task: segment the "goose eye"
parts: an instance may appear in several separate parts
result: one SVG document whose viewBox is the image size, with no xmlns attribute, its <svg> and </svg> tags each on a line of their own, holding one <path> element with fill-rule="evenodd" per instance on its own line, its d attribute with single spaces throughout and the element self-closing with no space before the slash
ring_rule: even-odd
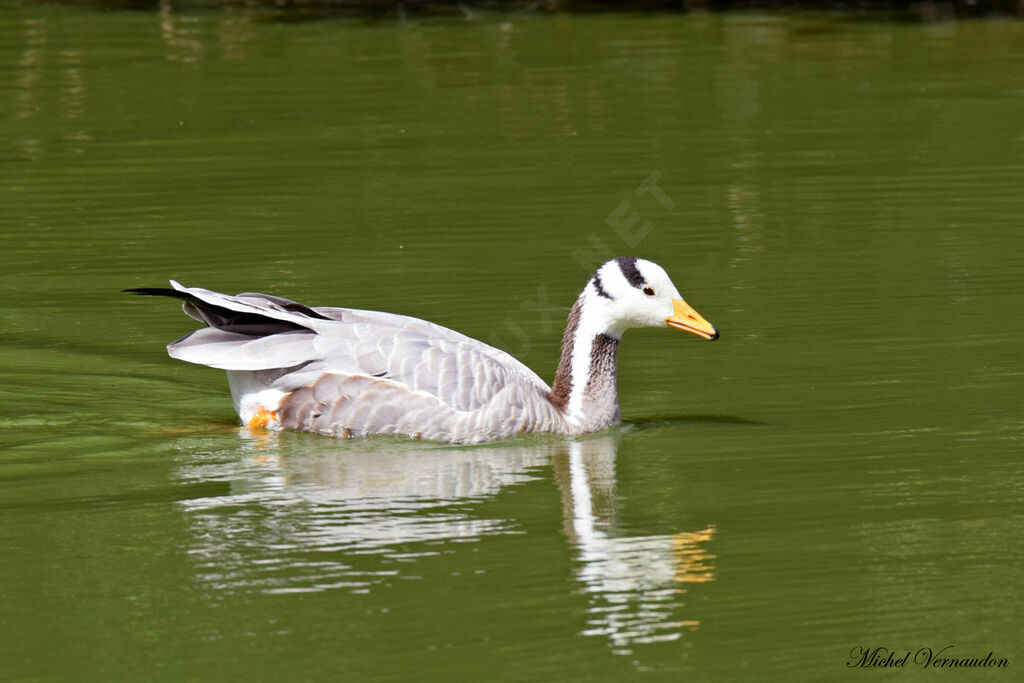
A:
<svg viewBox="0 0 1024 683">
<path fill-rule="evenodd" d="M 648 296 L 654 296 L 655 292 L 653 288 L 652 288 L 648 286 L 643 288 L 643 293 Z"/>
</svg>

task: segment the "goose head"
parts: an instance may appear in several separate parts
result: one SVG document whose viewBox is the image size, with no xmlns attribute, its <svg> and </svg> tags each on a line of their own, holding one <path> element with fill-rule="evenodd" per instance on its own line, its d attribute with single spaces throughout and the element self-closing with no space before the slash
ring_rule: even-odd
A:
<svg viewBox="0 0 1024 683">
<path fill-rule="evenodd" d="M 719 331 L 686 303 L 665 271 L 655 263 L 644 259 L 620 257 L 604 263 L 593 275 L 584 292 L 584 307 L 588 313 L 601 320 L 606 333 L 619 338 L 626 329 L 644 327 L 670 327 L 689 332 L 708 340 L 719 339 Z"/>
</svg>

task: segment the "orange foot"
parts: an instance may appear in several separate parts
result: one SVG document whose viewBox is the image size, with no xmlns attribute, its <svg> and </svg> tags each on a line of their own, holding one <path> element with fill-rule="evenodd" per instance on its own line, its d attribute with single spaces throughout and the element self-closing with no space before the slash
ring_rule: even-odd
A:
<svg viewBox="0 0 1024 683">
<path fill-rule="evenodd" d="M 259 428 L 265 428 L 271 420 L 277 420 L 276 411 L 270 411 L 261 406 L 260 406 L 248 423 L 247 426 L 252 429 Z"/>
</svg>

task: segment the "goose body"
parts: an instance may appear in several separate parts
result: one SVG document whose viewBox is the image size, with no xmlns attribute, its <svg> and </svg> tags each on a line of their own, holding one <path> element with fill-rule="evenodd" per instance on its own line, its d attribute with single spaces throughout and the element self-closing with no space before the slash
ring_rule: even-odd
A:
<svg viewBox="0 0 1024 683">
<path fill-rule="evenodd" d="M 685 303 L 663 269 L 647 260 L 619 257 L 602 265 L 590 278 L 570 312 L 554 381 L 551 387 L 526 366 L 507 353 L 442 326 L 405 315 L 343 308 L 311 307 L 280 297 L 252 292 L 232 296 L 171 282 L 172 289 L 146 288 L 125 291 L 181 299 L 185 314 L 208 325 L 168 345 L 170 357 L 227 371 L 234 406 L 243 424 L 274 429 L 293 429 L 342 436 L 397 434 L 438 441 L 473 443 L 529 432 L 576 434 L 605 429 L 620 420 L 616 388 L 617 348 L 623 332 L 630 327 L 672 326 L 714 341 L 719 332 Z"/>
</svg>

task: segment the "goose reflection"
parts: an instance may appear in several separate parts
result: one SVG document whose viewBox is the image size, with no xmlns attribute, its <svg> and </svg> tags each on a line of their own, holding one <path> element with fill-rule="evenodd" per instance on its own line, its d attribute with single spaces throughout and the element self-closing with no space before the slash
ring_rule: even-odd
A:
<svg viewBox="0 0 1024 683">
<path fill-rule="evenodd" d="M 697 629 L 698 620 L 681 620 L 675 617 L 688 584 L 709 582 L 714 579 L 713 558 L 704 545 L 714 536 L 714 527 L 665 535 L 628 536 L 615 534 L 615 469 L 616 442 L 610 438 L 569 442 L 566 456 L 556 460 L 556 477 L 562 491 L 566 534 L 577 548 L 579 561 L 577 577 L 590 599 L 589 615 L 585 635 L 604 635 L 617 652 L 629 653 L 629 645 L 677 640 L 685 629 Z"/>
<path fill-rule="evenodd" d="M 542 469 L 552 465 L 563 502 L 563 529 L 577 561 L 575 579 L 587 600 L 584 635 L 606 637 L 614 652 L 628 652 L 631 645 L 677 639 L 686 630 L 698 627 L 697 620 L 680 618 L 683 596 L 691 585 L 714 580 L 713 556 L 705 548 L 714 533 L 713 527 L 660 535 L 629 536 L 617 532 L 615 511 L 617 434 L 567 441 L 528 442 L 468 448 L 378 440 L 339 442 L 294 434 L 262 433 L 244 436 L 247 458 L 218 457 L 216 461 L 191 463 L 180 471 L 184 480 L 222 480 L 230 483 L 230 494 L 183 501 L 193 531 L 191 551 L 200 581 L 213 596 L 226 592 L 254 590 L 270 593 L 310 592 L 339 589 L 365 593 L 399 579 L 416 578 L 417 563 L 427 556 L 464 551 L 462 544 L 499 534 L 522 533 L 517 520 L 488 516 L 480 504 L 507 490 L 545 478 Z"/>
<path fill-rule="evenodd" d="M 192 550 L 202 582 L 217 590 L 256 589 L 269 593 L 312 592 L 342 587 L 361 593 L 400 574 L 397 565 L 452 549 L 446 545 L 515 531 L 514 520 L 484 517 L 472 506 L 506 489 L 536 479 L 535 470 L 549 463 L 554 444 L 500 447 L 460 448 L 372 440 L 342 442 L 266 432 L 243 434 L 248 459 L 195 464 L 182 470 L 187 480 L 229 480 L 230 495 L 184 501 L 183 505 L 191 515 L 195 541 Z M 402 578 L 416 578 L 407 570 Z"/>
</svg>

